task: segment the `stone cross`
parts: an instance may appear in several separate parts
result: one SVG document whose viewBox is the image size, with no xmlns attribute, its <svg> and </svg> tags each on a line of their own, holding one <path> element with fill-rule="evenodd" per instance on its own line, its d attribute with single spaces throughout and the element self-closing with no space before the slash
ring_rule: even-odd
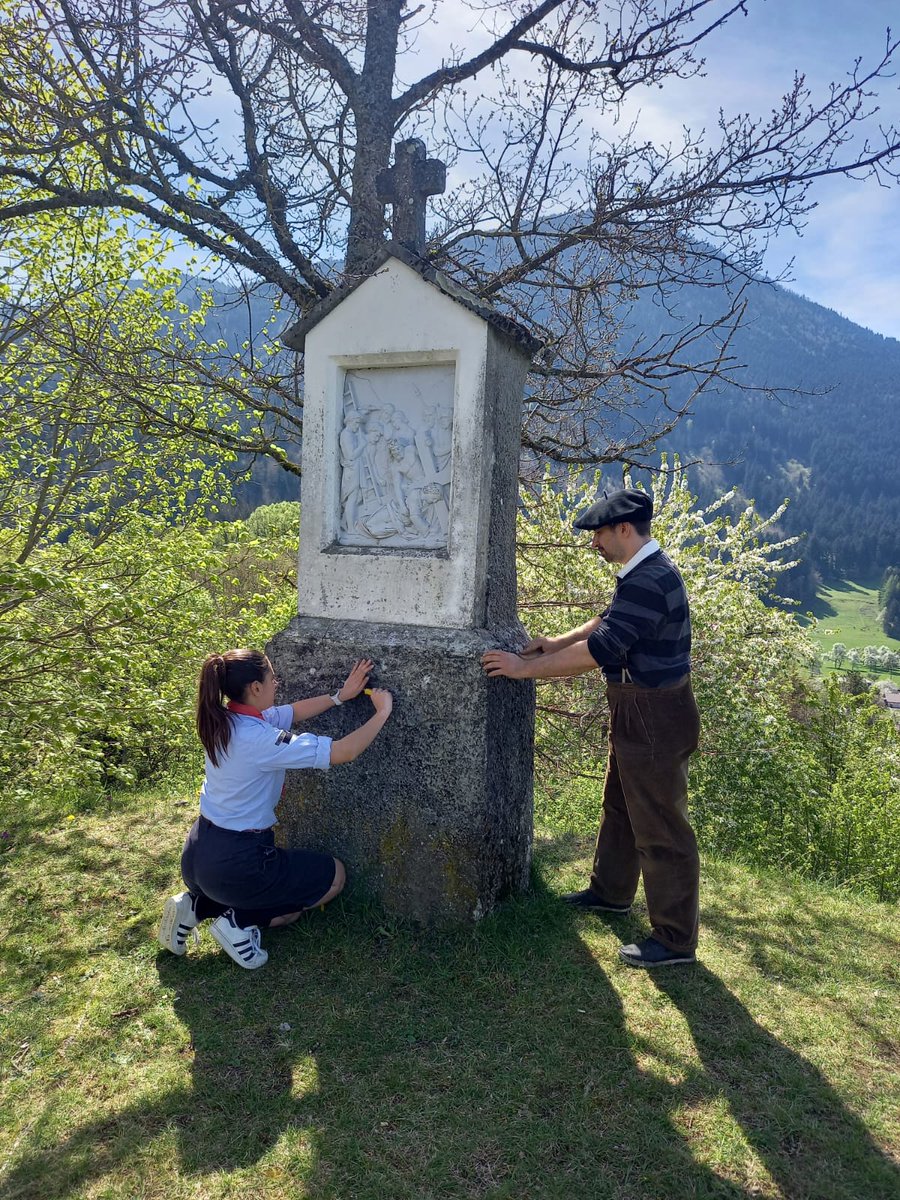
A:
<svg viewBox="0 0 900 1200">
<path fill-rule="evenodd" d="M 446 165 L 438 159 L 427 159 L 425 143 L 421 139 L 413 138 L 395 144 L 394 166 L 379 173 L 375 182 L 379 201 L 392 204 L 392 239 L 420 255 L 425 247 L 425 213 L 427 197 L 443 193 L 446 186 Z"/>
</svg>

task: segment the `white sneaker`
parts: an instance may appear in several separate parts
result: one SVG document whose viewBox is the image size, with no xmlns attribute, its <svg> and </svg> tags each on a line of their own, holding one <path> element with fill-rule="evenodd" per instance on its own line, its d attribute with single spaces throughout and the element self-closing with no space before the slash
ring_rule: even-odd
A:
<svg viewBox="0 0 900 1200">
<path fill-rule="evenodd" d="M 193 932 L 194 940 L 199 942 L 199 934 L 196 928 L 198 923 L 194 910 L 194 902 L 189 892 L 183 892 L 166 900 L 157 938 L 161 946 L 174 954 L 181 956 L 185 954 L 188 936 Z"/>
<path fill-rule="evenodd" d="M 210 927 L 210 934 L 237 964 L 247 969 L 255 969 L 265 965 L 269 954 L 260 946 L 260 928 L 254 924 L 243 929 L 234 921 L 234 910 L 230 909 L 214 920 Z"/>
</svg>

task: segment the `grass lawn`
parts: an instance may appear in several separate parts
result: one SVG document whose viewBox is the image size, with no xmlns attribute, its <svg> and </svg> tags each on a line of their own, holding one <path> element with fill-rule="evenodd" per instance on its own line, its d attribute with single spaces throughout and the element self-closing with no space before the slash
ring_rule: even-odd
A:
<svg viewBox="0 0 900 1200">
<path fill-rule="evenodd" d="M 704 864 L 702 964 L 646 974 L 618 963 L 615 947 L 645 931 L 645 912 L 610 920 L 566 910 L 554 894 L 583 883 L 592 850 L 586 841 L 544 838 L 537 846 L 535 889 L 472 930 L 440 935 L 393 922 L 352 894 L 290 929 L 263 933 L 271 959 L 260 972 L 242 972 L 206 936 L 180 960 L 156 947 L 155 928 L 163 901 L 177 883 L 178 850 L 194 806 L 175 785 L 50 815 L 19 814 L 2 841 L 3 1073 L 0 1097 L 0 1190 L 5 1198 L 50 1198 L 424 1200 L 477 1197 L 588 1200 L 679 1200 L 690 1197 L 882 1200 L 900 1197 L 900 909 L 714 861 Z"/>
<path fill-rule="evenodd" d="M 814 640 L 821 646 L 823 653 L 829 653 L 836 642 L 843 642 L 846 647 L 861 649 L 868 645 L 885 646 L 900 652 L 900 640 L 888 637 L 882 629 L 878 614 L 878 587 L 843 579 L 838 583 L 822 589 L 819 599 L 811 611 L 818 622 L 809 631 Z M 833 670 L 828 659 L 822 659 L 823 670 Z M 871 669 L 863 668 L 864 674 L 873 675 Z"/>
</svg>

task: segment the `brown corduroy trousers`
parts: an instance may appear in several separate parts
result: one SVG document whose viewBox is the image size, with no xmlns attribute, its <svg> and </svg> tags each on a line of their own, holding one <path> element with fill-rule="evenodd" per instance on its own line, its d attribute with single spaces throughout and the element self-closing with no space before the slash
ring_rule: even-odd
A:
<svg viewBox="0 0 900 1200">
<path fill-rule="evenodd" d="M 700 722 L 689 676 L 672 687 L 648 688 L 628 683 L 608 683 L 610 716 L 609 755 L 604 788 L 603 809 L 591 878 L 591 889 L 610 903 L 626 905 L 632 902 L 641 873 L 654 938 L 673 951 L 693 951 L 697 944 L 699 901 L 699 853 L 687 810 L 688 759 L 698 745 Z"/>
</svg>

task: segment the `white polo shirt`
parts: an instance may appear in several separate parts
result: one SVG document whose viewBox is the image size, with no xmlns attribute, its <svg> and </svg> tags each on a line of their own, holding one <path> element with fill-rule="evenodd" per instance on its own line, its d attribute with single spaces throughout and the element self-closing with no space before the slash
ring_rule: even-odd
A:
<svg viewBox="0 0 900 1200">
<path fill-rule="evenodd" d="M 202 815 L 219 827 L 234 830 L 265 829 L 276 823 L 275 807 L 281 795 L 287 769 L 327 769 L 330 765 L 332 739 L 307 733 L 296 735 L 290 733 L 293 716 L 292 705 L 279 705 L 263 711 L 262 718 L 230 712 L 231 736 L 226 753 L 219 753 L 216 767 L 206 755 L 206 774 L 200 793 L 200 810 Z"/>
</svg>

